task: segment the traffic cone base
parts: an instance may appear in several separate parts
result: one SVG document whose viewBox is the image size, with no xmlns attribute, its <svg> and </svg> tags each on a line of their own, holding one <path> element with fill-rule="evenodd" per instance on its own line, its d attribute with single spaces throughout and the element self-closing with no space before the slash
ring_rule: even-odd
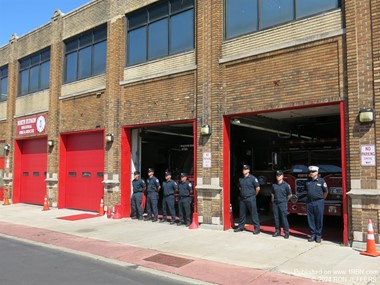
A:
<svg viewBox="0 0 380 285">
<path fill-rule="evenodd" d="M 99 215 L 102 216 L 104 215 L 104 201 L 102 197 L 101 199 L 99 211 Z"/>
<path fill-rule="evenodd" d="M 376 249 L 376 245 L 374 237 L 374 233 L 371 219 L 369 219 L 368 222 L 368 226 L 367 243 L 367 247 L 366 251 L 360 252 L 360 254 L 370 256 L 377 257 L 375 256 L 380 256 L 380 252 L 377 252 Z"/>
<path fill-rule="evenodd" d="M 115 205 L 114 210 L 113 220 L 114 219 L 120 219 L 122 218 L 121 209 L 121 205 Z"/>
<path fill-rule="evenodd" d="M 9 198 L 6 196 L 5 196 L 3 201 L 3 205 L 10 205 Z"/>
<path fill-rule="evenodd" d="M 195 212 L 194 211 L 192 219 L 192 223 L 190 224 L 189 229 L 195 229 L 199 228 L 198 218 L 198 214 Z"/>
</svg>

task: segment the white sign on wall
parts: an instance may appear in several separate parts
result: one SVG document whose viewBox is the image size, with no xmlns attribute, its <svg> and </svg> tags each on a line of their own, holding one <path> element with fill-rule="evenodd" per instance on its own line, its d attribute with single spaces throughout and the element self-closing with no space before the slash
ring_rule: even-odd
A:
<svg viewBox="0 0 380 285">
<path fill-rule="evenodd" d="M 376 158 L 375 145 L 362 145 L 361 148 L 361 165 L 364 166 L 375 166 L 376 164 Z"/>
<path fill-rule="evenodd" d="M 211 152 L 204 152 L 203 155 L 203 168 L 211 168 Z"/>
</svg>

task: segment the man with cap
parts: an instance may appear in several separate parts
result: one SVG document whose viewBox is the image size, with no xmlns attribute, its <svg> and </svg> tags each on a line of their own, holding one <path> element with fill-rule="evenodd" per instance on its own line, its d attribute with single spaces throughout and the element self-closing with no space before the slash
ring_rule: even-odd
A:
<svg viewBox="0 0 380 285">
<path fill-rule="evenodd" d="M 146 221 L 152 220 L 152 222 L 157 222 L 158 220 L 158 206 L 157 208 L 158 200 L 158 193 L 161 187 L 159 181 L 154 175 L 154 169 L 149 167 L 148 172 L 148 177 L 146 182 L 147 186 L 147 211 L 148 217 L 147 215 Z M 152 216 L 152 212 L 153 214 L 153 219 Z"/>
<path fill-rule="evenodd" d="M 260 186 L 257 178 L 250 173 L 250 169 L 251 169 L 250 165 L 244 164 L 242 172 L 243 172 L 243 177 L 239 179 L 240 201 L 239 207 L 240 209 L 240 214 L 238 227 L 233 232 L 238 232 L 243 231 L 246 222 L 246 218 L 247 212 L 249 212 L 254 226 L 253 234 L 256 235 L 260 233 L 260 227 L 258 213 L 257 214 L 256 196 L 260 190 Z"/>
<path fill-rule="evenodd" d="M 317 243 L 321 242 L 323 223 L 324 204 L 324 200 L 328 194 L 328 188 L 326 183 L 324 179 L 318 176 L 319 167 L 315 166 L 309 166 L 309 178 L 306 183 L 307 199 L 306 205 L 307 207 L 307 217 L 309 228 L 310 228 L 311 236 L 308 240 L 310 242 L 316 241 Z"/>
<path fill-rule="evenodd" d="M 193 192 L 193 190 L 191 182 L 187 180 L 187 174 L 185 173 L 181 173 L 181 176 L 179 184 L 178 182 L 179 202 L 178 206 L 179 208 L 179 221 L 178 226 L 185 224 L 185 226 L 190 226 L 191 222 L 191 217 L 190 219 L 191 211 L 191 198 L 190 196 Z"/>
<path fill-rule="evenodd" d="M 277 183 L 272 184 L 272 191 L 271 195 L 273 208 L 272 206 L 275 225 L 275 233 L 271 236 L 275 237 L 279 236 L 281 232 L 280 221 L 281 220 L 284 232 L 284 238 L 287 239 L 289 238 L 289 224 L 287 218 L 288 213 L 287 202 L 292 196 L 291 192 L 291 188 L 289 184 L 283 180 L 283 172 L 279 170 L 276 173 L 276 177 Z"/>
<path fill-rule="evenodd" d="M 140 172 L 135 170 L 134 174 L 134 178 L 132 182 L 133 193 L 132 198 L 132 211 L 134 215 L 133 217 L 132 215 L 132 219 L 136 219 L 141 220 L 143 219 L 143 211 L 141 206 L 142 198 L 144 194 L 143 193 L 146 189 L 146 185 L 143 179 L 140 178 Z"/>
<path fill-rule="evenodd" d="M 163 194 L 162 207 L 163 216 L 161 221 L 159 222 L 162 223 L 167 221 L 167 209 L 168 207 L 171 216 L 171 220 L 170 224 L 172 225 L 174 224 L 176 219 L 175 206 L 175 199 L 174 195 L 178 188 L 177 183 L 171 179 L 171 172 L 167 171 L 166 173 L 165 171 L 165 179 L 167 180 L 162 183 Z"/>
</svg>

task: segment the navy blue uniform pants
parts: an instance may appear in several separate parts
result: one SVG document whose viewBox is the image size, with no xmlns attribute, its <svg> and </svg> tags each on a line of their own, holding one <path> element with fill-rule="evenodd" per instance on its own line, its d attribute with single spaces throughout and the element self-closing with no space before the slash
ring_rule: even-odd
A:
<svg viewBox="0 0 380 285">
<path fill-rule="evenodd" d="M 151 219 L 153 213 L 153 219 L 156 220 L 158 219 L 158 206 L 157 208 L 158 202 L 158 196 L 156 192 L 149 192 L 147 196 L 147 201 L 146 205 L 147 209 L 148 219 Z"/>
<path fill-rule="evenodd" d="M 191 212 L 191 197 L 180 197 L 179 202 L 179 220 L 181 223 L 190 224 L 191 222 L 190 216 Z"/>
<path fill-rule="evenodd" d="M 134 216 L 139 219 L 143 217 L 142 206 L 141 208 L 142 197 L 143 193 L 141 192 L 135 192 L 137 193 L 133 193 L 132 198 L 132 211 Z"/>
<path fill-rule="evenodd" d="M 167 219 L 167 207 L 169 210 L 169 212 L 171 216 L 171 220 L 174 221 L 175 221 L 176 217 L 175 210 L 175 200 L 174 195 L 170 195 L 168 196 L 164 196 L 162 202 L 162 208 L 163 218 L 164 220 Z"/>
<path fill-rule="evenodd" d="M 259 219 L 257 211 L 256 198 L 253 196 L 250 197 L 246 198 L 245 199 L 241 197 L 239 207 L 240 207 L 239 211 L 239 213 L 240 211 L 238 228 L 243 229 L 246 223 L 246 219 L 248 212 L 251 216 L 252 222 L 253 222 L 254 228 L 255 231 L 260 229 Z"/>
<path fill-rule="evenodd" d="M 324 199 L 318 199 L 320 200 L 312 201 L 307 203 L 307 218 L 309 227 L 311 234 L 311 236 L 317 238 L 321 238 L 322 234 L 323 223 L 324 201 Z"/>
<path fill-rule="evenodd" d="M 276 232 L 279 232 L 280 234 L 281 225 L 282 224 L 284 231 L 285 234 L 289 234 L 289 225 L 287 217 L 288 213 L 288 211 L 287 202 L 281 202 L 279 203 L 273 203 L 273 213 L 275 225 Z"/>
</svg>

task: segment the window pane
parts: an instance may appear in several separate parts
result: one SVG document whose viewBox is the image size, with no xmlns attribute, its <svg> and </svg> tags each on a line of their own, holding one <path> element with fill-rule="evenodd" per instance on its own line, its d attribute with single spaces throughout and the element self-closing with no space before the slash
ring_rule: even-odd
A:
<svg viewBox="0 0 380 285">
<path fill-rule="evenodd" d="M 66 55 L 66 71 L 65 76 L 66 82 L 70 82 L 76 80 L 77 78 L 77 52 L 76 52 Z"/>
<path fill-rule="evenodd" d="M 87 33 L 83 35 L 79 38 L 79 47 L 83 47 L 88 45 L 92 43 L 92 32 L 88 32 L 90 33 Z"/>
<path fill-rule="evenodd" d="M 8 86 L 8 78 L 6 77 L 4 78 L 2 78 L 0 82 L 1 89 L 0 92 L 1 92 L 0 101 L 5 101 L 7 100 Z"/>
<path fill-rule="evenodd" d="M 260 24 L 261 22 L 260 28 L 265 28 L 290 21 L 294 19 L 293 14 L 293 0 L 262 0 L 260 8 Z M 309 1 L 303 1 L 308 3 Z"/>
<path fill-rule="evenodd" d="M 29 69 L 21 72 L 20 79 L 21 80 L 20 85 L 20 94 L 23 95 L 28 94 L 28 88 L 29 80 L 28 82 L 29 74 Z"/>
<path fill-rule="evenodd" d="M 99 42 L 97 41 L 105 40 L 107 36 L 107 31 L 106 27 L 101 27 L 103 28 L 100 28 L 94 31 L 94 42 Z"/>
<path fill-rule="evenodd" d="M 30 60 L 28 57 L 27 59 L 21 60 L 20 63 L 20 69 L 22 69 L 26 68 L 30 66 Z"/>
<path fill-rule="evenodd" d="M 30 92 L 34 92 L 38 90 L 39 88 L 39 65 L 37 66 L 35 66 L 30 69 Z"/>
<path fill-rule="evenodd" d="M 91 76 L 91 52 L 92 48 L 91 46 L 80 50 L 79 52 L 78 65 L 78 79 L 89 77 Z"/>
<path fill-rule="evenodd" d="M 194 6 L 194 1 L 192 0 L 171 0 L 171 13 L 179 12 L 180 11 L 184 9 L 190 8 Z"/>
<path fill-rule="evenodd" d="M 190 10 L 176 15 L 171 18 L 171 36 L 170 49 L 170 53 L 175 53 L 184 51 L 189 50 L 194 48 L 194 27 L 193 14 L 193 10 Z"/>
<path fill-rule="evenodd" d="M 76 39 L 68 41 L 67 43 L 66 41 L 66 53 L 72 51 L 76 50 L 78 47 L 78 40 L 76 37 Z"/>
<path fill-rule="evenodd" d="M 40 62 L 40 54 L 38 54 L 31 57 L 31 65 L 34 65 Z"/>
<path fill-rule="evenodd" d="M 144 10 L 139 12 L 133 14 L 133 15 L 128 16 L 128 28 L 129 30 L 139 26 L 147 24 L 147 12 L 148 11 Z"/>
<path fill-rule="evenodd" d="M 226 0 L 226 24 L 225 22 L 226 37 L 227 39 L 251 32 L 257 31 L 257 19 L 258 15 L 257 10 L 257 0 Z"/>
<path fill-rule="evenodd" d="M 149 60 L 161 57 L 167 55 L 168 55 L 168 18 L 161 20 L 154 23 L 149 26 L 148 54 L 148 58 Z"/>
<path fill-rule="evenodd" d="M 50 50 L 47 50 L 43 52 L 41 54 L 41 61 L 50 60 Z"/>
<path fill-rule="evenodd" d="M 95 75 L 104 73 L 106 69 L 106 47 L 107 49 L 106 40 L 95 45 L 94 46 L 94 69 L 93 74 Z"/>
<path fill-rule="evenodd" d="M 40 90 L 49 88 L 50 69 L 50 61 L 44 62 L 46 63 L 41 64 L 41 83 Z"/>
<path fill-rule="evenodd" d="M 318 13 L 336 8 L 338 8 L 338 0 L 317 0 L 311 1 L 299 0 L 297 1 L 296 2 L 296 16 L 297 18 L 301 18 Z"/>
<path fill-rule="evenodd" d="M 155 6 L 148 10 L 149 18 L 149 22 L 159 19 L 163 17 L 168 16 L 168 3 L 166 2 L 162 3 L 164 4 L 160 4 Z"/>
<path fill-rule="evenodd" d="M 146 60 L 146 51 L 147 47 L 146 32 L 146 28 L 145 26 L 143 27 L 129 32 L 128 43 L 128 65 L 131 65 L 139 63 L 147 61 Z"/>
</svg>

